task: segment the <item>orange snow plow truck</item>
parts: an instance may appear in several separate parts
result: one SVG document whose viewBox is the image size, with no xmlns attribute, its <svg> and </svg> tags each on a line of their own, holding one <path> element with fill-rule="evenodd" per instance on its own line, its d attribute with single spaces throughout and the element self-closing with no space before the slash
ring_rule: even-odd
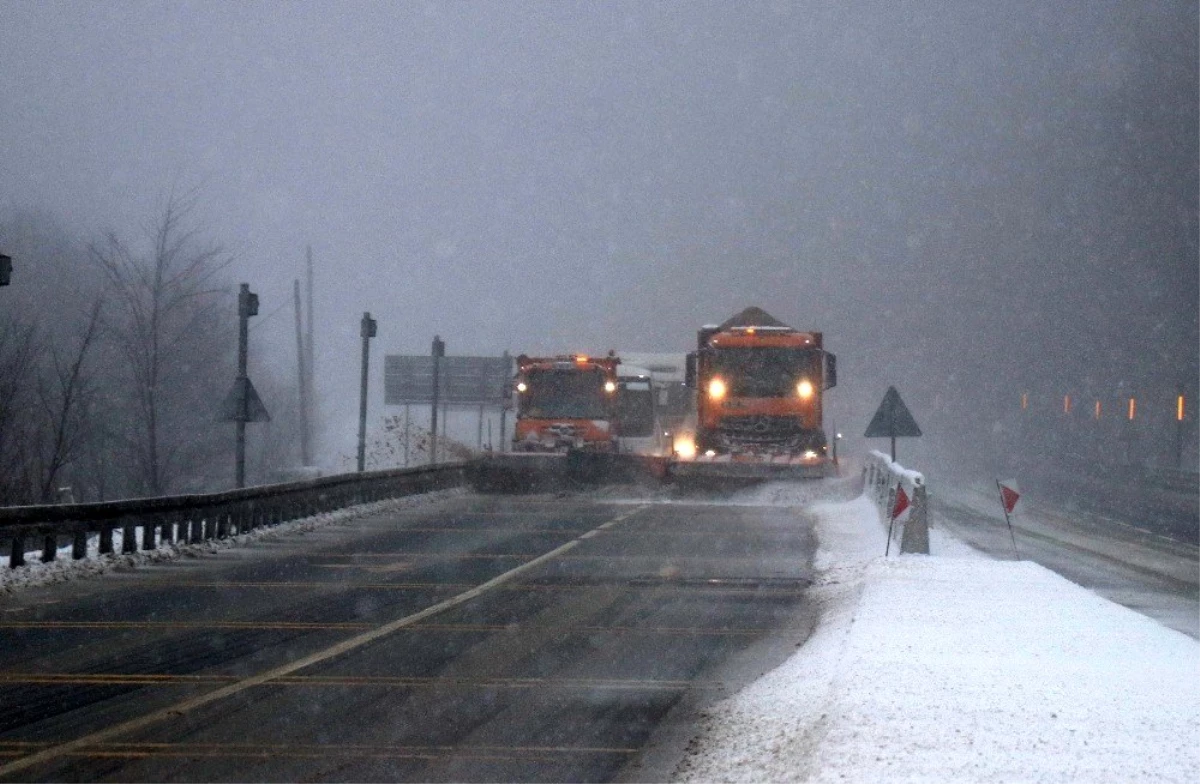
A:
<svg viewBox="0 0 1200 784">
<path fill-rule="evenodd" d="M 801 331 L 784 324 L 757 307 L 750 307 L 718 326 L 707 325 L 699 330 L 697 351 L 687 356 L 686 384 L 695 392 L 694 432 L 677 437 L 669 473 L 678 478 L 701 477 L 738 479 L 805 478 L 823 477 L 832 473 L 823 423 L 823 393 L 836 384 L 836 356 L 823 350 L 822 333 Z"/>
<path fill-rule="evenodd" d="M 522 355 L 517 358 L 516 390 L 518 401 L 513 446 L 513 452 L 563 453 L 575 451 L 616 452 L 617 442 L 615 419 L 618 388 L 617 366 L 621 360 L 613 356 L 596 358 L 578 354 L 537 359 Z"/>
</svg>

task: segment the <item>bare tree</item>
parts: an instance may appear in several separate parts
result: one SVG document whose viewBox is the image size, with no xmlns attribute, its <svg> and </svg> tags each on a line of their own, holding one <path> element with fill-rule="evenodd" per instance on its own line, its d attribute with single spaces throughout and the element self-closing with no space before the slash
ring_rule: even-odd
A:
<svg viewBox="0 0 1200 784">
<path fill-rule="evenodd" d="M 149 231 L 150 248 L 140 256 L 111 231 L 103 244 L 92 244 L 91 255 L 104 272 L 115 305 L 105 320 L 108 335 L 123 359 L 134 409 L 128 443 L 139 468 L 141 491 L 157 496 L 173 485 L 181 454 L 195 446 L 187 440 L 203 432 L 198 428 L 177 428 L 170 438 L 165 437 L 172 416 L 187 415 L 182 406 L 180 389 L 196 379 L 195 369 L 188 364 L 220 355 L 211 328 L 220 322 L 218 311 L 224 299 L 218 275 L 231 261 L 221 246 L 202 241 L 191 220 L 196 201 L 193 192 L 181 198 L 172 195 Z"/>
<path fill-rule="evenodd" d="M 92 308 L 77 349 L 69 364 L 65 364 L 57 347 L 50 348 L 51 374 L 39 383 L 39 398 L 45 418 L 47 431 L 44 437 L 39 439 L 39 448 L 43 453 L 41 463 L 40 499 L 45 503 L 55 499 L 57 481 L 61 471 L 76 458 L 79 447 L 88 427 L 88 409 L 86 405 L 94 387 L 94 378 L 85 371 L 85 363 L 99 330 L 102 300 L 97 299 Z"/>
<path fill-rule="evenodd" d="M 21 326 L 14 321 L 0 322 L 0 505 L 29 502 L 34 481 L 30 458 L 36 447 L 36 430 L 27 414 L 36 381 L 36 353 L 35 329 L 31 326 Z"/>
</svg>

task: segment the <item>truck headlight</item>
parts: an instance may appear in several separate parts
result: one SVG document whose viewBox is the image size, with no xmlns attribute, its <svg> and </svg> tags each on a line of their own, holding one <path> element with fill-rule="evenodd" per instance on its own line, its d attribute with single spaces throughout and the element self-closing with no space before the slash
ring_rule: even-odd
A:
<svg viewBox="0 0 1200 784">
<path fill-rule="evenodd" d="M 716 400 L 720 400 L 725 397 L 727 390 L 725 382 L 719 378 L 714 378 L 709 382 L 708 389 L 708 393 L 711 399 Z"/>
<path fill-rule="evenodd" d="M 800 381 L 797 385 L 797 391 L 800 398 L 806 400 L 812 397 L 814 392 L 814 388 L 811 382 L 806 379 Z"/>
</svg>

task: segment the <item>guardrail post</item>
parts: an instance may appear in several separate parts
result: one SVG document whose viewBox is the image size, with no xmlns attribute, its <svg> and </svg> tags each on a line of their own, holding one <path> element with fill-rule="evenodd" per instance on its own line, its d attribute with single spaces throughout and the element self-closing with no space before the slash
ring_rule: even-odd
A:
<svg viewBox="0 0 1200 784">
<path fill-rule="evenodd" d="M 77 525 L 73 531 L 72 554 L 73 560 L 80 560 L 86 558 L 87 554 L 87 530 L 85 526 L 81 525 Z"/>
<path fill-rule="evenodd" d="M 186 523 L 188 530 L 188 542 L 192 544 L 200 543 L 203 539 L 204 532 L 203 530 L 204 518 L 202 510 L 192 510 Z"/>
<path fill-rule="evenodd" d="M 136 526 L 133 519 L 127 518 L 123 521 L 122 530 L 122 554 L 134 553 L 137 551 L 136 530 Z"/>
<path fill-rule="evenodd" d="M 221 507 L 216 511 L 215 518 L 215 537 L 221 539 L 228 538 L 230 532 L 231 518 L 229 511 L 226 507 Z"/>
<path fill-rule="evenodd" d="M 159 515 L 152 514 L 148 517 L 143 519 L 143 524 L 141 549 L 145 551 L 154 550 L 156 547 L 156 530 L 160 521 Z"/>
<path fill-rule="evenodd" d="M 114 525 L 110 522 L 106 521 L 101 524 L 98 550 L 100 554 L 109 554 L 113 553 L 113 531 Z"/>
<path fill-rule="evenodd" d="M 927 511 L 928 507 L 926 486 L 922 483 L 915 486 L 913 491 L 912 510 L 903 530 L 901 545 L 901 553 L 929 554 L 929 544 Z"/>
<path fill-rule="evenodd" d="M 175 539 L 175 525 L 177 518 L 177 513 L 173 512 L 169 512 L 163 515 L 161 528 L 160 539 L 160 544 L 171 544 Z"/>
<path fill-rule="evenodd" d="M 41 558 L 42 563 L 48 563 L 56 560 L 57 550 L 57 535 L 52 533 L 44 535 L 43 542 L 43 548 Z"/>
<path fill-rule="evenodd" d="M 11 543 L 10 560 L 10 567 L 14 568 L 25 565 L 25 541 L 24 532 L 18 531 L 13 534 Z"/>
</svg>

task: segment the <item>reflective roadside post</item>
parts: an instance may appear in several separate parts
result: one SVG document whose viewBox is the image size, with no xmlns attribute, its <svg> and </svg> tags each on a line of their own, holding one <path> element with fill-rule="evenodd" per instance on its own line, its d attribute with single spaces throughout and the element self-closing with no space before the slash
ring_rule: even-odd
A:
<svg viewBox="0 0 1200 784">
<path fill-rule="evenodd" d="M 369 364 L 369 341 L 377 334 L 377 322 L 371 317 L 369 312 L 364 312 L 362 318 L 360 326 L 360 332 L 362 340 L 361 355 L 361 373 L 358 441 L 357 456 L 357 471 L 361 473 L 365 470 L 365 449 Z"/>
<path fill-rule="evenodd" d="M 12 268 L 12 258 L 0 252 L 0 286 L 6 286 L 10 285 Z"/>
<path fill-rule="evenodd" d="M 1175 431 L 1175 463 L 1178 470 L 1183 470 L 1186 418 L 1187 420 L 1186 399 L 1185 387 L 1181 384 L 1177 391 L 1175 411 L 1176 426 Z"/>
</svg>

